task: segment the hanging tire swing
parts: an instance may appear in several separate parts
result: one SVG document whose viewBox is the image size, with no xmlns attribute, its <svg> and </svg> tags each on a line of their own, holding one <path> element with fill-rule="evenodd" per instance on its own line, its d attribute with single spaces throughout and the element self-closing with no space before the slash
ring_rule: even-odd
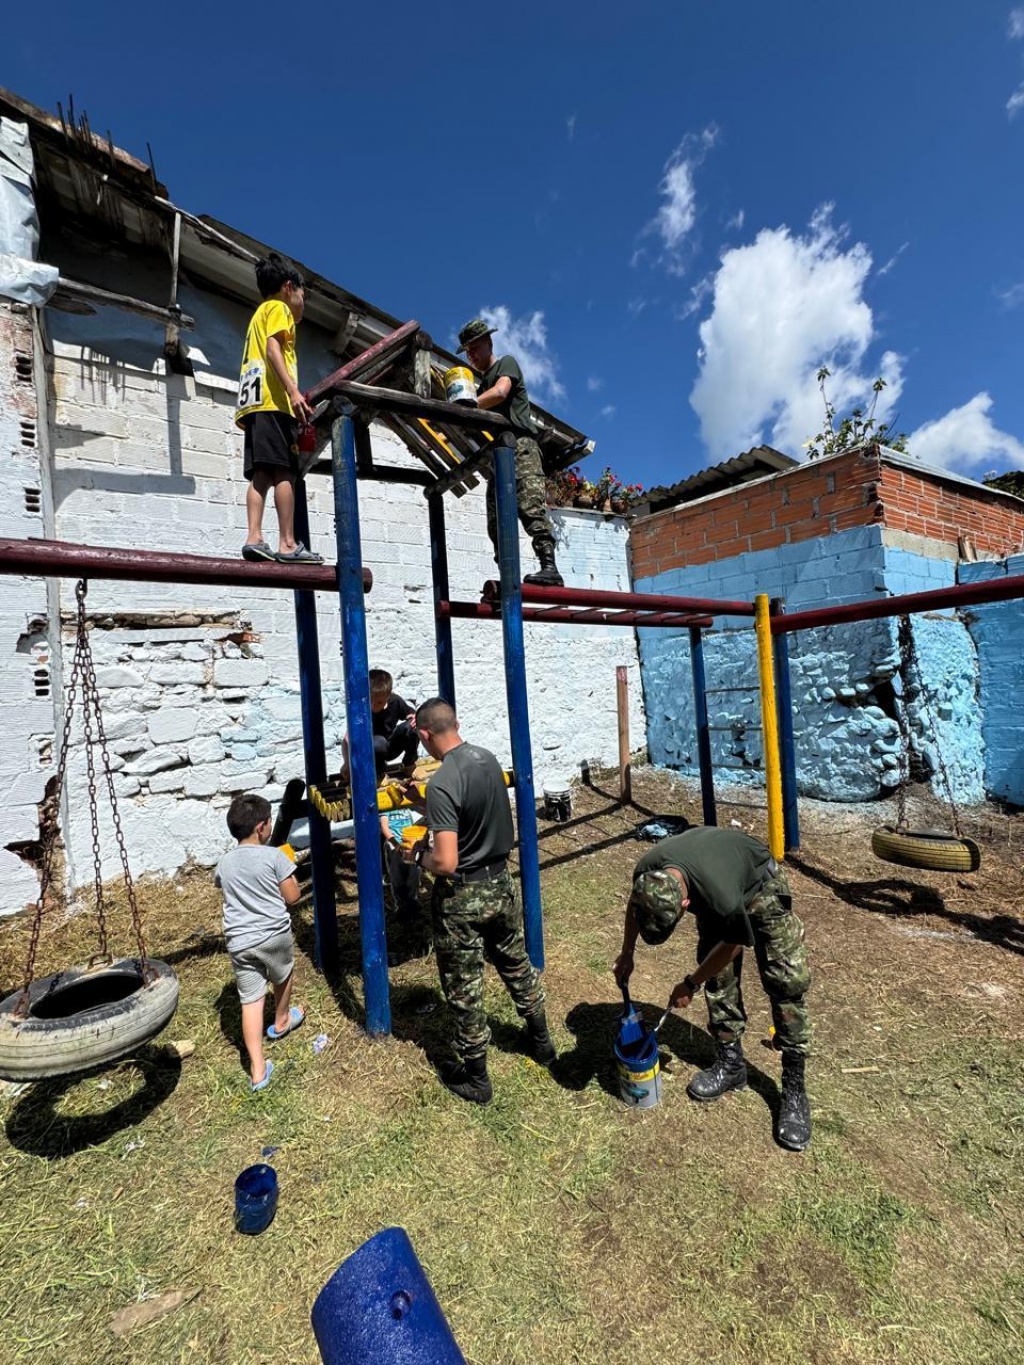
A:
<svg viewBox="0 0 1024 1365">
<path fill-rule="evenodd" d="M 978 843 L 962 834 L 958 810 L 953 796 L 950 778 L 935 739 L 935 755 L 951 818 L 952 830 L 906 828 L 906 785 L 910 777 L 910 738 L 904 708 L 900 708 L 899 723 L 901 746 L 896 825 L 882 825 L 873 830 L 871 842 L 872 853 L 881 860 L 905 867 L 947 872 L 966 873 L 977 871 L 980 866 L 981 852 Z M 936 730 L 928 707 L 909 616 L 901 616 L 898 629 L 909 683 L 911 670 L 915 673 L 919 699 L 928 725 L 934 735 Z"/>
<path fill-rule="evenodd" d="M 37 979 L 34 974 L 43 914 L 53 885 L 56 821 L 51 822 L 43 834 L 40 885 L 22 988 L 0 1002 L 0 1079 L 22 1082 L 75 1073 L 114 1061 L 136 1050 L 165 1028 L 177 1008 L 179 980 L 167 963 L 148 957 L 118 811 L 85 615 L 86 582 L 77 583 L 77 638 L 69 686 L 54 798 L 58 807 L 65 780 L 77 688 L 82 687 L 84 749 L 88 782 L 99 951 L 89 962 Z M 138 955 L 114 959 L 108 947 L 97 803 L 96 746 L 99 750 Z"/>
</svg>

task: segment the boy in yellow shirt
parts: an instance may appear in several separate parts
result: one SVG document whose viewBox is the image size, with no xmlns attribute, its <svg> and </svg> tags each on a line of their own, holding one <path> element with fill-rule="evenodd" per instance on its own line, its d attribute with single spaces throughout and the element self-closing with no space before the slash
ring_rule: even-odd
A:
<svg viewBox="0 0 1024 1365">
<path fill-rule="evenodd" d="M 244 475 L 249 482 L 246 501 L 249 532 L 241 554 L 246 561 L 271 560 L 287 563 L 320 564 L 323 559 L 294 539 L 294 484 L 298 474 L 296 441 L 298 421 L 308 422 L 312 411 L 298 387 L 295 330 L 304 313 L 304 287 L 301 275 L 274 252 L 256 264 L 257 287 L 263 301 L 252 316 L 246 335 L 240 377 L 235 419 L 244 432 Z M 262 524 L 267 492 L 273 487 L 279 534 L 279 545 L 276 554 L 263 538 Z"/>
</svg>

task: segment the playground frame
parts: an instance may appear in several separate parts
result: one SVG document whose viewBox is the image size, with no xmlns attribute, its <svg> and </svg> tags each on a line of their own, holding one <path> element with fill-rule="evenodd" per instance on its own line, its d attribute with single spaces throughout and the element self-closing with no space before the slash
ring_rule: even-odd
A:
<svg viewBox="0 0 1024 1365">
<path fill-rule="evenodd" d="M 524 622 L 687 630 L 690 654 L 704 823 L 717 824 L 702 633 L 721 617 L 753 618 L 758 651 L 770 847 L 776 858 L 800 846 L 787 638 L 791 632 L 833 624 L 1024 596 L 1024 576 L 785 615 L 784 602 L 759 595 L 754 602 L 524 585 L 521 580 L 514 441 L 518 431 L 500 415 L 354 380 L 378 377 L 419 334 L 418 324 L 410 321 L 317 385 L 312 396 L 323 401 L 317 423 L 330 425 L 331 455 L 308 472 L 332 477 L 337 553 L 337 566 L 295 566 L 78 545 L 46 540 L 0 541 L 0 573 L 101 578 L 291 589 L 294 596 L 306 787 L 322 785 L 327 775 L 315 591 L 337 591 L 341 621 L 344 692 L 348 732 L 366 1028 L 370 1034 L 388 1034 L 391 1026 L 377 789 L 369 689 L 365 598 L 373 578 L 363 567 L 357 484 L 360 478 L 422 486 L 427 505 L 433 589 L 437 694 L 456 707 L 453 619 L 493 620 L 501 624 L 517 816 L 519 864 L 527 948 L 536 967 L 544 968 L 544 950 L 536 808 L 526 675 Z M 499 581 L 486 584 L 480 603 L 450 599 L 444 497 L 492 461 L 498 524 Z M 376 413 L 399 414 L 402 422 L 431 423 L 470 434 L 481 444 L 457 443 L 464 459 L 427 460 L 419 436 L 408 432 L 408 448 L 425 460 L 423 471 L 375 466 L 370 447 L 369 421 Z M 330 976 L 338 970 L 338 937 L 330 822 L 308 803 L 316 965 Z M 310 543 L 305 480 L 296 483 L 296 536 Z"/>
</svg>

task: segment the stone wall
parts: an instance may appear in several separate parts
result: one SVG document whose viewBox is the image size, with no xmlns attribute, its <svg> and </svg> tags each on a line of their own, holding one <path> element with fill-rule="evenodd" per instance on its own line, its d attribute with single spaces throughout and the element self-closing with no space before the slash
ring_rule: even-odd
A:
<svg viewBox="0 0 1024 1365">
<path fill-rule="evenodd" d="M 980 666 L 980 697 L 986 756 L 985 780 L 989 794 L 1024 807 L 1024 637 L 1024 603 L 1017 601 L 977 605 L 964 613 L 977 650 Z M 1020 554 L 997 561 L 961 564 L 959 581 L 969 583 L 1024 574 L 1024 555 Z"/>
</svg>

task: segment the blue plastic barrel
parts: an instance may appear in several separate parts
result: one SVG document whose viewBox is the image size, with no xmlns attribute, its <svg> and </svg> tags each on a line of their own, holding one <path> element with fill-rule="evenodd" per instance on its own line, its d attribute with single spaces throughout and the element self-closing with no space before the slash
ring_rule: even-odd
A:
<svg viewBox="0 0 1024 1365">
<path fill-rule="evenodd" d="M 404 1228 L 392 1227 L 381 1231 L 346 1259 L 326 1284 L 313 1304 L 311 1320 L 324 1365 L 467 1365 Z"/>
</svg>

